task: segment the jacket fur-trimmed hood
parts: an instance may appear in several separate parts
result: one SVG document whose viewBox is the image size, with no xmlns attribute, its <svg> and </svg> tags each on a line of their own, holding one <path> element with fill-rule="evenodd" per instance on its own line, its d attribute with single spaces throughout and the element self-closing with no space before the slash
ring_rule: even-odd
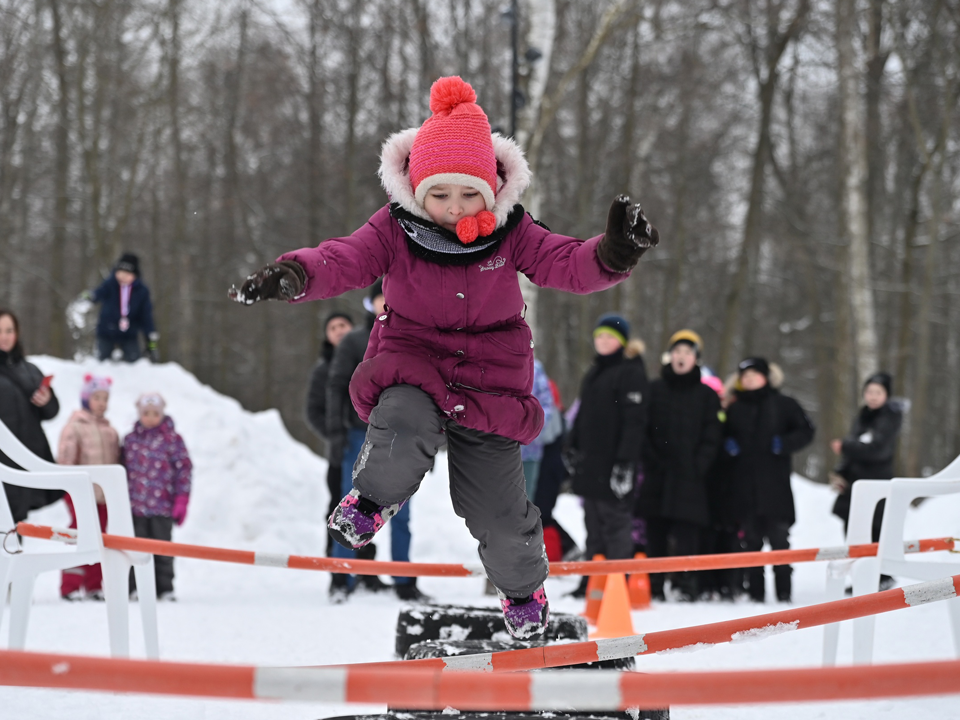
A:
<svg viewBox="0 0 960 720">
<path fill-rule="evenodd" d="M 419 128 L 411 128 L 396 133 L 388 137 L 382 147 L 380 168 L 378 174 L 391 202 L 395 202 L 412 214 L 428 221 L 432 221 L 429 215 L 416 201 L 409 173 L 409 155 Z M 530 182 L 530 170 L 522 151 L 516 142 L 493 132 L 492 138 L 497 164 L 498 185 L 494 207 L 490 209 L 496 219 L 496 228 L 503 227 L 511 211 L 520 201 Z"/>
</svg>

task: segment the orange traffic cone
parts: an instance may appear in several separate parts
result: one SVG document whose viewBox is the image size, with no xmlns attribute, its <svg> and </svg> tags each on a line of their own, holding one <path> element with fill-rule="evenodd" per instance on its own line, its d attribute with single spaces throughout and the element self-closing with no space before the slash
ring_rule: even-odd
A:
<svg viewBox="0 0 960 720">
<path fill-rule="evenodd" d="M 630 636 L 635 634 L 630 613 L 630 601 L 626 581 L 623 574 L 613 574 L 608 577 L 605 587 L 597 624 L 597 631 L 589 635 L 590 639 L 607 638 L 616 638 Z"/>
<path fill-rule="evenodd" d="M 593 575 L 588 578 L 586 594 L 586 604 L 582 615 L 587 619 L 590 624 L 596 624 L 600 610 L 601 603 L 603 596 L 606 579 L 606 575 Z M 605 560 L 605 556 L 601 554 L 593 555 L 593 561 L 600 561 Z"/>
<path fill-rule="evenodd" d="M 628 588 L 632 609 L 636 610 L 641 609 L 649 609 L 651 604 L 651 592 L 649 574 L 644 572 L 630 574 L 628 581 Z M 635 559 L 644 559 L 647 557 L 645 553 L 639 552 L 634 555 Z"/>
</svg>

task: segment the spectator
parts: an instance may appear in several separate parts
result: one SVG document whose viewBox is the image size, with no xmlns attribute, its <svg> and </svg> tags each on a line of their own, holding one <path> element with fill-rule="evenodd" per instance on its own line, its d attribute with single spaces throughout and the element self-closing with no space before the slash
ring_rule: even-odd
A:
<svg viewBox="0 0 960 720">
<path fill-rule="evenodd" d="M 778 366 L 769 364 L 763 357 L 748 357 L 738 365 L 739 387 L 736 401 L 726 411 L 726 435 L 723 446 L 725 454 L 732 459 L 732 472 L 735 509 L 743 531 L 743 550 L 748 551 L 762 551 L 765 539 L 773 550 L 789 550 L 789 531 L 795 520 L 795 508 L 791 485 L 792 455 L 812 443 L 815 427 L 797 401 L 779 392 L 782 374 Z M 757 602 L 765 602 L 764 567 L 751 567 L 744 572 L 750 598 Z M 778 602 L 791 601 L 791 565 L 774 566 L 775 588 Z"/>
<path fill-rule="evenodd" d="M 152 305 L 149 290 L 140 278 L 139 260 L 135 254 L 125 253 L 119 259 L 112 274 L 89 296 L 92 301 L 102 304 L 96 332 L 99 360 L 106 360 L 110 358 L 115 348 L 120 347 L 125 362 L 134 362 L 142 356 L 139 338 L 141 333 L 146 337 L 149 358 L 154 362 L 159 361 L 157 344 L 159 337 L 154 324 Z"/>
<path fill-rule="evenodd" d="M 165 414 L 166 402 L 159 393 L 145 393 L 136 402 L 139 417 L 132 432 L 123 439 L 122 461 L 127 470 L 135 537 L 171 541 L 173 524 L 180 526 L 185 521 L 191 488 L 192 474 L 192 463 L 182 438 L 175 430 L 172 418 Z M 159 600 L 174 600 L 174 578 L 173 557 L 155 555 L 156 592 Z M 131 568 L 130 579 L 131 594 L 135 589 L 135 577 Z"/>
<path fill-rule="evenodd" d="M 831 442 L 832 451 L 840 457 L 839 462 L 831 476 L 831 484 L 839 493 L 832 512 L 843 520 L 845 534 L 848 526 L 852 486 L 855 482 L 862 479 L 891 479 L 894 475 L 894 456 L 903 418 L 903 408 L 900 402 L 891 398 L 892 378 L 888 373 L 878 372 L 867 379 L 863 388 L 864 404 L 853 421 L 850 432 L 842 440 L 836 439 Z M 880 500 L 874 513 L 872 527 L 872 541 L 878 542 L 885 501 Z"/>
<path fill-rule="evenodd" d="M 545 447 L 555 441 L 562 433 L 562 420 L 554 403 L 549 379 L 540 361 L 534 358 L 534 369 L 533 394 L 537 399 L 544 411 L 544 425 L 538 437 L 531 443 L 521 447 L 521 452 L 527 497 L 532 503 L 535 499 Z"/>
<path fill-rule="evenodd" d="M 734 502 L 732 467 L 732 458 L 720 451 L 709 470 L 707 486 L 711 525 L 704 530 L 701 540 L 701 554 L 722 554 L 742 551 L 741 531 Z M 743 591 L 743 571 L 739 569 L 719 569 L 699 572 L 701 597 L 717 595 L 721 600 L 735 600 Z M 735 400 L 734 378 L 729 387 L 716 375 L 703 375 L 702 382 L 716 392 L 721 404 L 721 421 L 725 424 L 727 417 L 724 410 Z"/>
<path fill-rule="evenodd" d="M 82 408 L 74 412 L 61 432 L 56 461 L 62 465 L 105 465 L 118 463 L 120 453 L 118 433 L 104 416 L 108 407 L 112 380 L 107 377 L 97 377 L 88 374 L 84 378 L 80 396 Z M 61 598 L 72 601 L 83 599 L 103 600 L 102 573 L 99 563 L 67 569 L 62 572 Z M 93 484 L 101 532 L 106 530 L 107 516 L 106 499 L 99 485 Z M 70 528 L 77 528 L 76 512 L 71 497 L 66 494 L 65 501 L 71 516 Z"/>
<path fill-rule="evenodd" d="M 353 329 L 352 317 L 344 313 L 334 312 L 328 316 L 324 324 L 324 336 L 321 348 L 321 354 L 312 371 L 307 400 L 306 413 L 309 424 L 315 433 L 327 442 L 327 458 L 328 462 L 327 485 L 330 497 L 327 517 L 332 513 L 341 496 L 342 456 L 342 443 L 335 446 L 330 441 L 326 426 L 327 388 L 330 366 L 334 351 L 345 335 Z M 327 556 L 332 555 L 334 541 L 328 537 L 327 546 Z"/>
<path fill-rule="evenodd" d="M 349 384 L 354 372 L 363 360 L 375 318 L 384 312 L 385 306 L 381 279 L 370 288 L 364 304 L 368 311 L 367 322 L 355 328 L 345 336 L 334 352 L 329 371 L 327 398 L 327 430 L 331 446 L 342 448 L 340 497 L 347 495 L 353 487 L 353 469 L 365 441 L 367 425 L 359 417 L 352 404 L 349 393 Z M 376 576 L 353 576 L 333 573 L 329 592 L 331 601 L 335 603 L 344 602 L 357 583 L 368 591 L 379 592 L 390 588 Z M 409 527 L 410 508 L 407 502 L 390 522 L 392 560 L 408 562 L 411 537 Z M 416 578 L 394 577 L 394 590 L 399 598 L 406 600 L 418 600 L 426 597 L 418 590 Z M 356 552 L 335 543 L 333 547 L 333 557 L 375 559 L 376 547 L 372 542 Z"/>
<path fill-rule="evenodd" d="M 594 330 L 593 339 L 596 355 L 581 384 L 580 406 L 568 440 L 569 454 L 573 471 L 573 491 L 584 498 L 587 558 L 601 553 L 608 559 L 630 559 L 634 551 L 632 527 L 635 483 L 641 456 L 646 420 L 647 377 L 642 357 L 643 345 L 639 340 L 629 341 L 630 327 L 624 318 L 610 314 L 600 318 Z M 583 577 L 573 596 L 585 594 L 587 577 Z"/>
<path fill-rule="evenodd" d="M 26 360 L 20 337 L 19 323 L 13 312 L 0 308 L 0 419 L 17 438 L 34 454 L 49 462 L 53 462 L 53 456 L 41 423 L 55 417 L 59 410 L 58 399 L 41 371 L 34 365 Z M 15 523 L 25 520 L 29 511 L 49 505 L 64 495 L 62 491 L 36 489 L 4 484 L 4 489 Z M 21 468 L 0 451 L 0 463 L 17 469 Z"/>
<path fill-rule="evenodd" d="M 552 379 L 548 379 L 556 411 L 556 420 L 560 427 L 560 432 L 555 439 L 544 447 L 535 495 L 533 502 L 541 512 L 541 520 L 544 531 L 544 544 L 550 561 L 570 560 L 579 559 L 581 552 L 572 538 L 552 515 L 559 495 L 561 485 L 566 476 L 566 471 L 563 461 L 563 451 L 568 425 L 566 421 L 561 397 L 558 387 Z"/>
<path fill-rule="evenodd" d="M 702 339 L 692 330 L 681 330 L 670 337 L 669 362 L 663 366 L 660 378 L 651 383 L 649 395 L 647 433 L 643 456 L 644 478 L 637 505 L 647 522 L 647 550 L 650 557 L 698 554 L 700 547 L 700 536 L 710 522 L 707 482 L 709 473 L 722 441 L 719 399 L 714 391 L 702 383 L 699 365 L 702 348 Z M 698 597 L 698 580 L 693 572 L 674 574 L 672 585 L 680 600 L 693 601 Z M 651 593 L 654 598 L 664 599 L 664 576 L 651 573 Z"/>
</svg>

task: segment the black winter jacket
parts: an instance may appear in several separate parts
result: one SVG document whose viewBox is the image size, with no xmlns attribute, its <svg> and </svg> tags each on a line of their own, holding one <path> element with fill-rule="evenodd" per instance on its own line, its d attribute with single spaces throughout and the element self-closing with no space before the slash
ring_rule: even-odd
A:
<svg viewBox="0 0 960 720">
<path fill-rule="evenodd" d="M 815 433 L 815 427 L 796 400 L 768 385 L 758 390 L 750 391 L 737 390 L 735 402 L 727 408 L 725 431 L 726 437 L 735 441 L 740 451 L 731 460 L 734 500 L 732 504 L 736 520 L 741 523 L 753 517 L 762 517 L 791 524 L 795 523 L 795 509 L 790 480 L 792 473 L 792 455 L 811 443 Z M 779 437 L 780 452 L 774 453 L 774 437 Z"/>
<path fill-rule="evenodd" d="M 26 361 L 16 348 L 10 353 L 0 352 L 0 419 L 31 452 L 49 462 L 53 462 L 53 456 L 46 436 L 41 426 L 41 422 L 55 417 L 59 411 L 58 399 L 51 389 L 51 400 L 43 407 L 34 406 L 29 400 L 41 384 L 43 373 L 34 365 Z M 63 491 L 48 491 L 14 486 L 4 485 L 15 523 L 24 520 L 28 511 L 48 505 L 63 495 Z M 9 467 L 20 468 L 0 450 L 0 463 Z"/>
<path fill-rule="evenodd" d="M 850 431 L 842 442 L 841 460 L 835 470 L 852 486 L 838 496 L 833 509 L 834 514 L 844 518 L 848 517 L 853 483 L 861 479 L 891 479 L 894 475 L 894 458 L 898 436 L 901 428 L 903 414 L 899 403 L 889 401 L 875 411 L 863 406 L 855 418 Z"/>
<path fill-rule="evenodd" d="M 306 405 L 306 414 L 309 425 L 317 435 L 325 439 L 328 437 L 326 422 L 327 402 L 327 389 L 330 367 L 335 348 L 329 341 L 324 340 L 321 354 L 311 373 Z"/>
<path fill-rule="evenodd" d="M 93 301 L 102 304 L 97 327 L 97 336 L 115 342 L 137 337 L 142 332 L 146 337 L 155 332 L 152 304 L 149 290 L 139 278 L 134 280 L 129 301 L 128 316 L 129 326 L 126 331 L 120 330 L 121 309 L 120 284 L 112 274 L 93 293 Z"/>
<path fill-rule="evenodd" d="M 622 349 L 611 355 L 597 356 L 582 381 L 580 392 L 580 406 L 567 441 L 574 457 L 573 490 L 575 494 L 596 499 L 611 500 L 621 499 L 632 493 L 633 488 L 618 487 L 619 498 L 611 486 L 611 476 L 615 463 L 632 463 L 636 469 L 640 460 L 645 431 L 648 382 L 643 361 L 634 345 L 626 352 Z"/>
<path fill-rule="evenodd" d="M 363 361 L 373 324 L 373 316 L 370 315 L 366 324 L 355 328 L 346 335 L 334 351 L 327 380 L 326 431 L 329 436 L 341 435 L 351 428 L 366 429 L 367 425 L 360 418 L 353 406 L 349 393 L 349 385 L 353 374 L 359 364 Z"/>
<path fill-rule="evenodd" d="M 722 434 L 719 399 L 714 391 L 702 383 L 699 367 L 683 375 L 677 375 L 669 364 L 662 369 L 662 378 L 651 383 L 647 411 L 647 437 L 643 451 L 644 480 L 641 486 L 637 504 L 639 514 L 646 517 L 680 520 L 706 526 L 710 524 L 707 483 L 710 470 L 721 444 Z"/>
</svg>

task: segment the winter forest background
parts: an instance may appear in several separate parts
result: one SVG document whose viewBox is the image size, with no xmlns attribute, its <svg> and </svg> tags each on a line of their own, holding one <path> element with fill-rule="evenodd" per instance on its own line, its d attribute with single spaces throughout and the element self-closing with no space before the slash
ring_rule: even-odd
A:
<svg viewBox="0 0 960 720">
<path fill-rule="evenodd" d="M 583 298 L 546 291 L 529 294 L 539 356 L 569 405 L 593 353 L 589 334 L 599 313 L 618 309 L 647 343 L 647 370 L 654 375 L 669 334 L 683 327 L 695 328 L 705 339 L 705 362 L 723 376 L 746 354 L 762 354 L 784 366 L 787 392 L 796 396 L 818 424 L 818 439 L 797 470 L 821 479 L 833 461 L 826 443 L 846 433 L 865 375 L 881 367 L 895 374 L 895 394 L 911 401 L 898 461 L 903 474 L 937 470 L 960 451 L 960 123 L 960 2 L 953 0 L 242 0 L 0 0 L 0 304 L 19 313 L 26 351 L 67 357 L 93 346 L 89 331 L 73 332 L 64 319 L 68 305 L 82 290 L 94 287 L 122 251 L 137 252 L 154 299 L 163 359 L 177 362 L 251 409 L 279 407 L 292 434 L 319 447 L 302 418 L 306 383 L 319 349 L 322 317 L 336 308 L 361 316 L 361 290 L 336 300 L 293 307 L 274 303 L 245 308 L 227 301 L 226 288 L 281 252 L 349 233 L 386 201 L 376 176 L 380 144 L 387 134 L 425 120 L 430 83 L 440 75 L 459 74 L 473 84 L 493 126 L 512 131 L 511 89 L 517 81 L 516 131 L 537 177 L 524 205 L 555 231 L 586 237 L 602 233 L 610 200 L 624 190 L 640 201 L 664 239 L 626 283 L 606 293 Z M 514 77 L 512 37 L 515 17 L 519 63 Z"/>
</svg>

